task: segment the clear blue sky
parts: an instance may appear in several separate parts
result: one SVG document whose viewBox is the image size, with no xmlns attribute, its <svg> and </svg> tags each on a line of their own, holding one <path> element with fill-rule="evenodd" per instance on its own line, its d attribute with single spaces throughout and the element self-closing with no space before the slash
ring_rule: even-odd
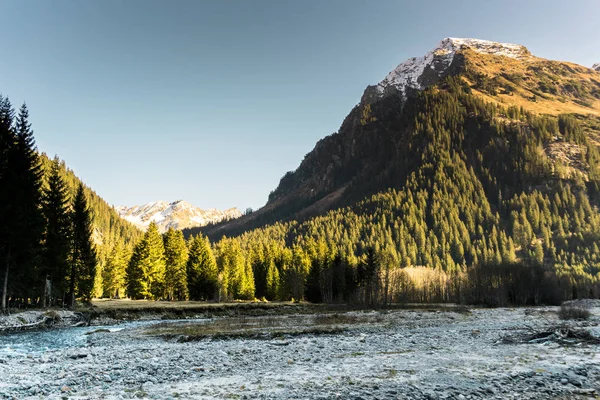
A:
<svg viewBox="0 0 600 400">
<path fill-rule="evenodd" d="M 600 61 L 600 1 L 526 0 L 493 2 L 486 1 L 280 0 L 225 1 L 1 0 L 0 7 L 1 46 L 0 69 L 0 93 L 9 96 L 15 105 L 27 101 L 39 149 L 51 155 L 58 154 L 83 180 L 113 205 L 133 205 L 158 200 L 185 199 L 200 207 L 260 207 L 285 172 L 295 169 L 319 139 L 336 131 L 367 85 L 377 83 L 402 60 L 425 53 L 445 37 L 469 37 L 524 44 L 537 56 L 574 62 L 588 66 Z"/>
</svg>

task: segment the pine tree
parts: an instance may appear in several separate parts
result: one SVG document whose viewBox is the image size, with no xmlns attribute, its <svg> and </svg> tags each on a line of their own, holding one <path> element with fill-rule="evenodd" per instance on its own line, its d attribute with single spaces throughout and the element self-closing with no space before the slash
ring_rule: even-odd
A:
<svg viewBox="0 0 600 400">
<path fill-rule="evenodd" d="M 130 260 L 127 270 L 127 292 L 130 297 L 136 299 L 140 299 L 144 298 L 157 300 L 165 297 L 165 272 L 166 268 L 165 261 L 163 240 L 158 230 L 156 223 L 152 222 L 149 226 L 142 240 L 138 243 Z"/>
<path fill-rule="evenodd" d="M 112 298 L 120 298 L 125 295 L 126 275 L 127 262 L 126 251 L 123 244 L 121 242 L 117 242 L 114 246 L 112 251 L 102 272 L 103 295 Z"/>
<path fill-rule="evenodd" d="M 218 271 L 216 261 L 211 249 L 210 244 L 207 238 L 200 234 L 190 240 L 191 242 L 187 264 L 187 279 L 190 298 L 194 300 L 212 300 L 217 296 L 218 286 Z"/>
<path fill-rule="evenodd" d="M 51 169 L 43 199 L 43 209 L 46 222 L 45 238 L 44 242 L 42 266 L 40 277 L 43 285 L 42 302 L 45 306 L 48 299 L 59 296 L 65 301 L 66 283 L 69 269 L 71 246 L 71 230 L 70 208 L 67 188 L 61 175 L 59 160 L 55 156 Z M 45 284 L 48 280 L 50 285 Z"/>
<path fill-rule="evenodd" d="M 165 271 L 165 289 L 166 297 L 170 300 L 186 300 L 188 297 L 188 291 L 186 267 L 188 257 L 188 253 L 184 237 L 182 232 L 170 228 L 164 235 L 164 247 L 166 267 Z"/>
<path fill-rule="evenodd" d="M 146 260 L 144 259 L 146 276 L 149 284 L 149 293 L 152 299 L 157 300 L 165 297 L 165 267 L 164 246 L 163 241 L 156 224 L 152 223 L 147 230 L 145 238 L 147 242 L 148 250 L 148 254 Z"/>
<path fill-rule="evenodd" d="M 147 257 L 147 242 L 143 237 L 135 247 L 133 253 L 129 260 L 126 271 L 126 290 L 127 296 L 135 300 L 149 297 L 148 282 L 145 276 L 145 272 L 141 261 Z"/>
<path fill-rule="evenodd" d="M 319 260 L 313 260 L 312 265 L 309 271 L 306 279 L 305 292 L 305 296 L 308 301 L 315 303 L 319 303 L 322 301 L 321 282 L 321 275 L 322 269 Z"/>
<path fill-rule="evenodd" d="M 244 274 L 245 276 L 241 286 L 240 291 L 239 298 L 245 300 L 253 300 L 255 297 L 255 280 L 252 265 L 248 259 L 244 258 Z"/>
<path fill-rule="evenodd" d="M 2 272 L 0 279 L 2 283 L 0 295 L 1 297 L 1 307 L 3 311 L 7 308 L 8 284 L 10 272 L 10 268 L 13 262 L 13 235 L 12 226 L 14 223 L 14 202 L 11 194 L 12 190 L 10 156 L 16 143 L 16 137 L 12 126 L 13 124 L 14 111 L 8 98 L 0 96 L 0 272 Z"/>
<path fill-rule="evenodd" d="M 76 296 L 83 298 L 86 302 L 91 299 L 94 283 L 95 273 L 97 265 L 96 252 L 93 244 L 91 218 L 84 191 L 84 185 L 80 183 L 73 202 L 72 221 L 72 240 L 73 246 L 71 263 L 70 284 L 71 306 L 74 306 Z"/>
<path fill-rule="evenodd" d="M 10 127 L 12 111 L 9 100 L 2 100 L 0 107 L 0 113 L 2 120 L 1 144 L 6 147 L 1 151 L 6 157 L 4 168 L 1 179 L 4 193 L 1 202 L 5 213 L 2 218 L 3 226 L 2 252 L 5 258 L 4 283 L 2 290 L 2 307 L 6 308 L 6 299 L 8 295 L 8 281 L 12 278 L 14 283 L 13 289 L 23 298 L 33 297 L 32 289 L 36 281 L 35 277 L 39 264 L 41 252 L 41 240 L 44 228 L 44 221 L 40 206 L 41 200 L 41 171 L 27 108 L 24 104 L 19 111 L 14 128 Z"/>
<path fill-rule="evenodd" d="M 268 265 L 266 279 L 266 298 L 269 300 L 276 300 L 278 296 L 280 287 L 280 277 L 278 269 L 273 260 L 271 260 Z"/>
</svg>

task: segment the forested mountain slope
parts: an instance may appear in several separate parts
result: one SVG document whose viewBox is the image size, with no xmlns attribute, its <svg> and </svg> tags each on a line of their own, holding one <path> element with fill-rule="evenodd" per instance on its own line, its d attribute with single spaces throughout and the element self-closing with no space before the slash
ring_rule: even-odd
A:
<svg viewBox="0 0 600 400">
<path fill-rule="evenodd" d="M 479 278 L 468 275 L 489 265 L 506 266 L 497 281 L 532 283 L 527 290 L 545 285 L 553 286 L 543 295 L 553 299 L 584 295 L 598 296 L 600 217 L 597 210 L 600 182 L 597 145 L 600 132 L 600 74 L 590 68 L 533 57 L 524 47 L 469 39 L 445 39 L 429 54 L 403 63 L 376 86 L 367 88 L 360 102 L 344 120 L 339 132 L 320 140 L 296 170 L 285 175 L 264 208 L 239 219 L 202 230 L 216 240 L 223 235 L 239 237 L 218 243 L 238 242 L 253 266 L 257 296 L 271 291 L 271 298 L 291 296 L 268 288 L 275 275 L 284 287 L 289 276 L 305 275 L 307 290 L 319 299 L 342 298 L 353 292 L 348 285 L 364 285 L 361 296 L 366 297 L 364 265 L 395 271 L 394 294 L 406 297 L 428 296 L 443 299 L 460 294 L 458 280 L 473 285 Z M 511 266 L 517 263 L 542 267 L 517 279 Z M 408 276 L 417 270 L 434 289 L 409 292 L 424 279 Z M 539 293 L 526 292 L 527 301 L 539 301 Z M 551 285 L 543 280 L 552 274 Z M 315 291 L 308 290 L 316 278 Z"/>
<path fill-rule="evenodd" d="M 534 57 L 522 46 L 468 39 L 452 39 L 448 38 L 423 57 L 409 60 L 401 64 L 380 83 L 366 89 L 361 101 L 344 120 L 338 132 L 319 141 L 314 150 L 307 154 L 298 168 L 286 174 L 278 186 L 270 195 L 267 205 L 248 216 L 216 226 L 205 231 L 215 237 L 240 233 L 255 227 L 281 220 L 296 219 L 316 215 L 341 205 L 348 205 L 380 190 L 390 187 L 401 188 L 408 169 L 414 168 L 415 142 L 410 131 L 418 110 L 410 111 L 410 104 L 423 89 L 436 87 L 436 83 L 448 76 L 456 76 L 462 84 L 468 86 L 470 95 L 481 100 L 506 107 L 516 106 L 521 113 L 528 112 L 538 115 L 572 114 L 583 123 L 582 128 L 592 143 L 596 144 L 600 125 L 600 74 L 591 69 L 569 63 L 552 61 Z M 557 157 L 565 162 L 577 156 L 578 149 L 550 140 L 544 143 L 549 157 Z"/>
<path fill-rule="evenodd" d="M 84 189 L 92 218 L 93 238 L 96 249 L 98 260 L 97 274 L 94 293 L 97 297 L 102 295 L 102 284 L 101 279 L 102 271 L 114 247 L 118 244 L 122 245 L 127 251 L 131 251 L 133 247 L 142 236 L 143 232 L 132 224 L 120 217 L 117 211 L 88 186 L 84 184 Z M 62 177 L 68 189 L 69 197 L 73 200 L 79 184 L 83 182 L 76 176 L 73 170 L 69 169 L 64 161 L 60 161 L 60 169 Z M 43 180 L 45 186 L 47 182 L 51 170 L 52 160 L 44 153 L 40 153 L 40 160 L 44 178 Z"/>
</svg>

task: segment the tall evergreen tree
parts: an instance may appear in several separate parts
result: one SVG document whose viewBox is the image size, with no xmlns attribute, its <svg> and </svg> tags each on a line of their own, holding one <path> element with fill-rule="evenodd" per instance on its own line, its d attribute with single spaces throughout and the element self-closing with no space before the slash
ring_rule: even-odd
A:
<svg viewBox="0 0 600 400">
<path fill-rule="evenodd" d="M 186 243 L 182 232 L 169 227 L 169 229 L 163 236 L 164 242 L 165 264 L 166 262 L 165 273 L 165 291 L 166 297 L 170 300 L 186 300 L 188 297 L 188 291 L 186 265 L 188 258 L 188 253 Z"/>
<path fill-rule="evenodd" d="M 278 296 L 280 288 L 280 276 L 279 271 L 273 260 L 271 260 L 268 265 L 266 277 L 266 298 L 269 300 L 276 300 Z"/>
<path fill-rule="evenodd" d="M 146 236 L 148 247 L 148 257 L 146 261 L 146 273 L 149 283 L 149 290 L 152 298 L 156 300 L 164 298 L 165 292 L 165 267 L 164 246 L 163 241 L 156 224 L 151 224 L 148 229 Z"/>
<path fill-rule="evenodd" d="M 190 298 L 194 300 L 211 300 L 216 298 L 218 289 L 218 271 L 216 261 L 207 238 L 199 234 L 191 240 L 190 244 L 189 257 L 187 263 L 187 279 Z"/>
<path fill-rule="evenodd" d="M 127 259 L 126 251 L 124 246 L 121 242 L 117 242 L 114 246 L 102 272 L 103 295 L 112 298 L 120 298 L 125 295 Z"/>
<path fill-rule="evenodd" d="M 91 299 L 97 262 L 95 250 L 92 237 L 92 229 L 90 212 L 88 207 L 83 184 L 80 183 L 73 202 L 72 221 L 72 240 L 73 244 L 70 279 L 69 277 L 71 300 L 71 306 L 74 305 L 76 295 L 87 301 Z"/>
<path fill-rule="evenodd" d="M 309 271 L 306 279 L 305 292 L 305 296 L 307 300 L 314 303 L 318 303 L 322 301 L 321 284 L 321 274 L 322 270 L 320 260 L 313 260 L 312 265 Z"/>
<path fill-rule="evenodd" d="M 10 166 L 10 155 L 16 143 L 16 138 L 13 128 L 13 123 L 14 111 L 9 99 L 0 95 L 0 273 L 0 281 L 2 285 L 0 288 L 1 304 L 2 310 L 5 310 L 7 306 L 8 286 L 13 249 L 13 236 L 12 225 L 14 221 L 14 216 L 13 211 L 14 203 L 11 195 L 12 185 L 9 173 L 11 171 Z"/>
<path fill-rule="evenodd" d="M 42 298 L 43 305 L 47 305 L 47 300 L 60 295 L 64 302 L 67 289 L 66 284 L 68 276 L 71 250 L 71 235 L 72 227 L 70 215 L 70 208 L 68 190 L 61 174 L 59 159 L 55 157 L 52 163 L 51 169 L 43 199 L 43 208 L 46 224 L 41 273 L 40 277 L 43 285 Z M 50 286 L 45 282 L 49 280 Z"/>
<path fill-rule="evenodd" d="M 127 288 L 128 296 L 135 299 L 140 299 L 144 298 L 157 300 L 165 297 L 165 260 L 163 240 L 158 230 L 156 223 L 152 222 L 149 226 L 143 238 L 135 249 L 127 269 Z"/>
<path fill-rule="evenodd" d="M 41 239 L 44 227 L 44 221 L 40 206 L 41 202 L 41 171 L 28 113 L 27 107 L 24 105 L 20 108 L 12 134 L 5 131 L 1 134 L 3 143 L 14 139 L 13 145 L 2 151 L 7 158 L 2 175 L 3 184 L 7 190 L 2 197 L 2 202 L 6 213 L 2 218 L 4 223 L 3 242 L 5 260 L 4 279 L 2 290 L 2 307 L 6 309 L 6 300 L 9 288 L 8 281 L 13 280 L 13 289 L 24 299 L 31 297 L 41 253 Z M 0 112 L 2 120 L 3 130 L 7 129 L 11 113 L 10 103 L 3 99 Z"/>
<path fill-rule="evenodd" d="M 149 297 L 148 284 L 142 264 L 142 260 L 146 258 L 147 250 L 147 242 L 143 237 L 136 246 L 129 260 L 126 271 L 126 292 L 127 296 L 133 299 L 142 299 Z"/>
</svg>

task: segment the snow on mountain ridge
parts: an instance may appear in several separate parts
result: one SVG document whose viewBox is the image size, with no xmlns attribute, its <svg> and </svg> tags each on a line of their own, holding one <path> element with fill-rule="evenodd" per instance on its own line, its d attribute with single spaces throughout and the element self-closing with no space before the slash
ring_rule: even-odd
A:
<svg viewBox="0 0 600 400">
<path fill-rule="evenodd" d="M 592 68 L 593 69 L 599 72 L 600 72 L 600 63 L 597 63 L 593 65 Z"/>
<path fill-rule="evenodd" d="M 403 98 L 407 98 L 407 91 L 411 89 L 424 90 L 430 83 L 432 77 L 441 77 L 451 65 L 458 51 L 468 48 L 480 53 L 520 59 L 530 56 L 529 51 L 522 45 L 506 43 L 502 43 L 470 38 L 445 38 L 432 50 L 421 57 L 413 57 L 400 64 L 392 71 L 376 86 L 370 86 L 364 94 L 379 97 L 390 90 L 397 90 L 402 94 Z"/>
<path fill-rule="evenodd" d="M 224 210 L 220 210 L 213 208 L 204 210 L 196 207 L 183 200 L 179 200 L 171 203 L 164 201 L 158 201 L 139 206 L 128 207 L 124 206 L 115 207 L 121 217 L 136 225 L 140 228 L 145 230 L 151 222 L 155 222 L 159 226 L 159 231 L 164 232 L 171 227 L 175 229 L 182 229 L 202 226 L 212 223 L 218 222 L 224 219 L 237 218 L 241 216 L 241 212 L 236 208 Z"/>
</svg>

